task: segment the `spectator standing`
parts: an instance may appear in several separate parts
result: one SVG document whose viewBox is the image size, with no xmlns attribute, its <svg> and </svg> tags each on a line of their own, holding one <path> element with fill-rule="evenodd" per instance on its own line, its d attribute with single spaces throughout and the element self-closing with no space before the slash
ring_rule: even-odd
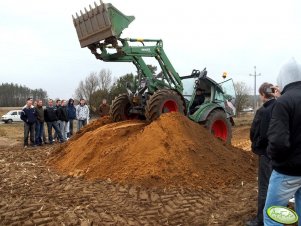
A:
<svg viewBox="0 0 301 226">
<path fill-rule="evenodd" d="M 79 130 L 84 126 L 86 125 L 89 117 L 89 109 L 87 105 L 86 106 L 85 101 L 84 99 L 80 99 L 80 103 L 76 108 L 76 117 L 78 121 L 78 130 Z"/>
<path fill-rule="evenodd" d="M 56 100 L 56 104 L 54 108 L 55 108 L 57 115 L 58 119 L 57 120 L 57 124 L 60 131 L 61 129 L 61 123 L 62 123 L 60 119 L 60 112 L 59 110 L 61 106 L 61 101 L 62 100 L 58 99 Z M 59 139 L 57 135 L 56 131 L 55 131 L 53 139 L 58 141 Z"/>
<path fill-rule="evenodd" d="M 273 85 L 269 83 L 263 83 L 259 89 L 260 98 L 263 102 L 263 106 L 257 110 L 251 127 L 250 134 L 250 139 L 252 143 L 252 150 L 258 157 L 258 182 L 257 213 L 256 218 L 247 222 L 245 226 L 263 226 L 263 211 L 266 199 L 267 192 L 270 178 L 272 171 L 272 167 L 271 162 L 267 154 L 267 148 L 268 144 L 267 133 L 272 112 L 275 102 L 275 98 L 274 93 L 271 92 Z"/>
<path fill-rule="evenodd" d="M 28 139 L 30 133 L 30 138 L 31 146 L 35 146 L 34 135 L 35 126 L 36 118 L 36 113 L 35 108 L 32 107 L 32 102 L 31 98 L 28 98 L 26 103 L 26 107 L 23 108 L 21 114 L 21 118 L 24 122 L 24 148 L 27 148 L 28 146 Z"/>
<path fill-rule="evenodd" d="M 53 105 L 53 101 L 51 98 L 48 102 L 48 105 L 44 111 L 44 115 L 46 123 L 47 123 L 48 135 L 49 143 L 52 144 L 53 144 L 52 128 L 54 129 L 58 136 L 60 140 L 60 142 L 62 142 L 64 141 L 60 130 L 58 126 L 57 119 L 58 121 L 57 111 L 55 107 Z"/>
<path fill-rule="evenodd" d="M 37 119 L 35 127 L 35 144 L 39 146 L 42 146 L 42 140 L 44 128 L 44 113 L 43 104 L 42 100 L 37 100 L 37 106 L 35 107 L 37 118 Z"/>
<path fill-rule="evenodd" d="M 282 225 L 270 219 L 266 210 L 272 206 L 287 206 L 289 199 L 295 196 L 295 209 L 299 218 L 301 217 L 301 132 L 301 76 L 301 64 L 298 64 L 294 58 L 282 67 L 277 79 L 277 84 L 282 92 L 280 97 L 277 100 L 274 106 L 268 132 L 268 145 L 267 152 L 272 161 L 273 171 L 269 183 L 267 197 L 264 209 L 264 225 L 267 226 L 274 225 L 272 226 Z M 301 225 L 300 219 L 299 219 L 299 226 Z"/>
<path fill-rule="evenodd" d="M 63 137 L 64 140 L 67 140 L 67 128 L 68 118 L 68 114 L 67 110 L 66 101 L 64 100 L 62 100 L 61 103 L 60 109 L 59 107 L 57 111 L 58 113 L 58 118 L 61 124 L 60 127 L 61 133 Z"/>
<path fill-rule="evenodd" d="M 103 98 L 102 103 L 99 108 L 100 116 L 101 117 L 103 117 L 109 115 L 110 110 L 110 106 L 107 104 L 107 100 L 105 98 L 104 100 Z"/>
<path fill-rule="evenodd" d="M 26 100 L 30 100 L 33 104 L 34 103 L 33 98 L 30 97 Z M 27 102 L 23 107 L 22 109 L 27 107 Z M 32 103 L 31 108 L 34 108 L 34 104 L 33 105 Z"/>
<path fill-rule="evenodd" d="M 76 109 L 74 105 L 74 100 L 70 98 L 68 102 L 67 110 L 68 112 L 68 118 L 69 128 L 69 132 L 68 137 L 71 137 L 73 134 L 73 122 L 76 118 Z"/>
<path fill-rule="evenodd" d="M 45 123 L 43 123 L 43 140 L 44 144 L 48 144 L 46 137 L 45 128 Z"/>
</svg>

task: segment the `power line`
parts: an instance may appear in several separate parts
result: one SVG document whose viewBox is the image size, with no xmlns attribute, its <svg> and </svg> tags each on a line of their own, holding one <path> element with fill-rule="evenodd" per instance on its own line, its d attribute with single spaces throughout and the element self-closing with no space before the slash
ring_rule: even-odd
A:
<svg viewBox="0 0 301 226">
<path fill-rule="evenodd" d="M 255 113 L 256 107 L 256 101 L 257 103 L 256 98 L 257 100 L 256 95 L 256 78 L 257 76 L 261 76 L 261 73 L 257 74 L 256 71 L 256 66 L 254 66 L 254 74 L 249 74 L 250 76 L 254 76 L 254 99 L 253 108 Z"/>
</svg>

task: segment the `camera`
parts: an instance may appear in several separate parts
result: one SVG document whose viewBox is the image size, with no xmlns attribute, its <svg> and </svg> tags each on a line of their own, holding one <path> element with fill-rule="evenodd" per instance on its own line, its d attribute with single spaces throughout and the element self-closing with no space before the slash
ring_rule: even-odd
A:
<svg viewBox="0 0 301 226">
<path fill-rule="evenodd" d="M 271 87 L 266 89 L 266 93 L 275 93 L 275 88 Z"/>
</svg>

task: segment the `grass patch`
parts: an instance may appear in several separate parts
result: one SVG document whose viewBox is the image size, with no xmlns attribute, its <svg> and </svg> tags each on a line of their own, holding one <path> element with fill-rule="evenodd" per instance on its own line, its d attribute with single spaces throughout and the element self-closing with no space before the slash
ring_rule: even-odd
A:
<svg viewBox="0 0 301 226">
<path fill-rule="evenodd" d="M 10 139 L 16 141 L 21 141 L 24 135 L 24 124 L 22 123 L 13 123 L 11 124 L 1 124 L 0 126 L 0 136 L 2 136 L 1 134 L 6 134 L 4 136 Z M 2 131 L 4 132 L 1 132 Z"/>
<path fill-rule="evenodd" d="M 0 128 L 0 136 L 3 137 L 7 136 L 7 132 L 2 128 Z"/>
<path fill-rule="evenodd" d="M 252 113 L 245 113 L 247 114 L 242 114 L 238 117 L 235 117 L 234 120 L 236 126 L 240 126 L 251 125 L 254 118 L 254 114 Z"/>
</svg>

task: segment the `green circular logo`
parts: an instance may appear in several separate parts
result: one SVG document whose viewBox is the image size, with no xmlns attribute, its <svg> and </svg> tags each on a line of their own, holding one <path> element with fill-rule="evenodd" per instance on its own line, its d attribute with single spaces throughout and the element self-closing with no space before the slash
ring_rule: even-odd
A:
<svg viewBox="0 0 301 226">
<path fill-rule="evenodd" d="M 298 215 L 292 210 L 286 207 L 280 206 L 272 206 L 267 209 L 267 214 L 270 218 L 276 222 L 283 224 L 292 224 L 297 222 L 298 220 Z"/>
</svg>

